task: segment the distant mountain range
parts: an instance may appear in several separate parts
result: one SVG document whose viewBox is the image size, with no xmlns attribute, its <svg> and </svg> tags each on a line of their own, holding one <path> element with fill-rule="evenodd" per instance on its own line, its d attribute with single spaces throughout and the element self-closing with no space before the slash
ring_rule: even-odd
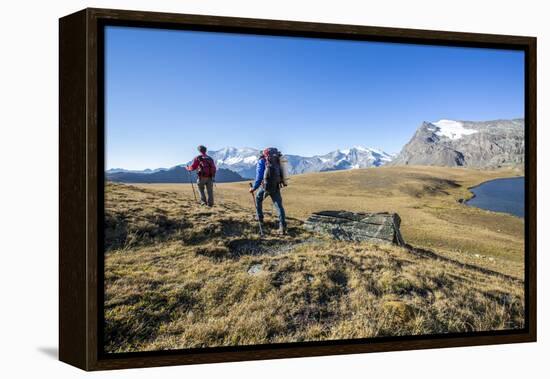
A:
<svg viewBox="0 0 550 379">
<path fill-rule="evenodd" d="M 357 146 L 346 149 L 336 150 L 326 154 L 307 157 L 289 154 L 285 154 L 289 164 L 290 175 L 307 173 L 375 167 L 386 165 L 409 165 L 458 166 L 481 168 L 490 168 L 523 165 L 525 149 L 523 119 L 513 119 L 479 122 L 447 120 L 442 120 L 435 122 L 423 122 L 410 140 L 397 155 L 389 154 L 379 149 Z M 222 149 L 207 152 L 215 161 L 218 167 L 217 182 L 233 182 L 254 178 L 256 165 L 261 150 L 248 147 L 243 148 L 227 147 Z M 148 169 L 141 171 L 118 168 L 106 171 L 107 179 L 120 182 L 148 182 L 152 183 L 171 182 L 188 182 L 188 175 L 182 164 L 171 168 Z"/>
<path fill-rule="evenodd" d="M 294 155 L 285 155 L 288 160 L 290 175 L 296 174 L 373 167 L 378 167 L 391 161 L 392 155 L 378 149 L 356 146 L 348 149 L 337 150 L 324 155 L 305 157 Z M 247 147 L 243 148 L 227 147 L 222 149 L 207 152 L 215 161 L 219 170 L 215 179 L 219 182 L 238 181 L 255 177 L 256 164 L 262 150 Z M 106 170 L 107 179 L 120 182 L 175 182 L 180 182 L 188 180 L 187 174 L 183 171 L 182 164 L 168 169 L 163 168 L 155 169 L 147 169 L 142 171 L 121 169 L 121 168 Z"/>
<path fill-rule="evenodd" d="M 524 119 L 514 119 L 510 120 L 499 120 L 479 122 L 447 120 L 441 120 L 437 122 L 423 122 L 411 139 L 391 163 L 391 165 L 410 165 L 459 166 L 481 168 L 491 168 L 523 165 L 525 150 L 524 127 Z"/>
<path fill-rule="evenodd" d="M 113 172 L 109 170 L 106 174 L 108 180 L 116 182 L 129 183 L 188 183 L 190 179 L 189 175 L 191 175 L 191 180 L 196 181 L 196 173 L 190 173 L 181 165 L 179 166 L 175 166 L 169 169 L 149 170 L 149 172 L 145 171 L 117 171 Z M 236 182 L 246 180 L 236 172 L 222 168 L 218 170 L 216 177 L 216 181 L 220 183 L 225 182 Z"/>
<path fill-rule="evenodd" d="M 152 169 L 138 170 L 129 170 L 121 168 L 113 168 L 108 170 L 105 172 L 109 174 L 122 173 L 131 173 L 148 174 L 155 173 L 161 171 L 165 171 L 169 169 L 165 168 Z"/>
<path fill-rule="evenodd" d="M 358 168 L 377 167 L 387 163 L 392 160 L 392 155 L 377 149 L 360 146 L 356 146 L 348 149 L 336 150 L 324 155 L 318 155 L 310 157 L 289 154 L 285 154 L 289 164 L 289 171 L 290 175 L 316 172 L 351 169 Z M 209 155 L 216 161 L 218 166 L 232 170 L 247 178 L 253 178 L 255 175 L 255 169 L 257 160 L 262 150 L 251 148 L 242 148 L 228 147 L 223 149 L 209 152 Z"/>
</svg>

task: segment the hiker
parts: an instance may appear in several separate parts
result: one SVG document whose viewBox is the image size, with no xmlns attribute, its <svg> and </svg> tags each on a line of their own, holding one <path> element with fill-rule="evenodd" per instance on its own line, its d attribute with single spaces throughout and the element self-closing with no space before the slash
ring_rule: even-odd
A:
<svg viewBox="0 0 550 379">
<path fill-rule="evenodd" d="M 186 166 L 187 171 L 193 171 L 197 170 L 198 179 L 197 180 L 197 185 L 200 193 L 201 205 L 207 205 L 211 208 L 214 204 L 214 199 L 213 188 L 216 171 L 216 167 L 213 159 L 206 154 L 207 150 L 205 146 L 201 145 L 197 147 L 200 154 L 196 157 L 195 157 L 191 165 Z M 205 187 L 207 192 L 207 197 L 205 194 Z"/>
<path fill-rule="evenodd" d="M 263 225 L 263 202 L 266 196 L 270 196 L 278 215 L 279 221 L 279 234 L 286 235 L 287 227 L 280 188 L 283 186 L 283 180 L 280 162 L 281 153 L 275 148 L 266 148 L 259 157 L 256 168 L 256 175 L 255 182 L 248 191 L 253 194 L 259 187 L 259 190 L 256 195 L 256 208 L 258 221 Z"/>
</svg>

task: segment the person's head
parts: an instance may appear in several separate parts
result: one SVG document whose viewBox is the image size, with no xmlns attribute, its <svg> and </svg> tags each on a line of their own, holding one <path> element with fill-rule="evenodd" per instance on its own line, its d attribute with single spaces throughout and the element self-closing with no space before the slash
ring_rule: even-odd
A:
<svg viewBox="0 0 550 379">
<path fill-rule="evenodd" d="M 207 152 L 207 148 L 205 146 L 201 145 L 198 146 L 198 150 L 201 154 L 205 154 Z"/>
<path fill-rule="evenodd" d="M 268 158 L 270 154 L 270 153 L 274 152 L 278 154 L 280 154 L 277 149 L 277 148 L 272 147 L 268 147 L 264 149 L 261 154 L 262 154 L 263 157 Z"/>
</svg>

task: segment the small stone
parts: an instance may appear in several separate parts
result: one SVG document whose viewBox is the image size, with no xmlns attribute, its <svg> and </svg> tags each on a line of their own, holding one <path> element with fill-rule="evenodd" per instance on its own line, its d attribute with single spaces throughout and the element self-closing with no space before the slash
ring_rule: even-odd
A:
<svg viewBox="0 0 550 379">
<path fill-rule="evenodd" d="M 249 275 L 257 275 L 263 271 L 262 269 L 262 265 L 260 264 L 255 264 L 251 265 L 247 272 L 248 272 Z"/>
<path fill-rule="evenodd" d="M 501 301 L 503 305 L 508 305 L 512 304 L 514 300 L 513 297 L 507 294 L 501 297 Z"/>
</svg>

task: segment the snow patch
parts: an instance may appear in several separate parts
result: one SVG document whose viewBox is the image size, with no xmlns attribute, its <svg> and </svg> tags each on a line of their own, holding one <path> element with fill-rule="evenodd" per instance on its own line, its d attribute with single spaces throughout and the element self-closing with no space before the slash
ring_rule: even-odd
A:
<svg viewBox="0 0 550 379">
<path fill-rule="evenodd" d="M 243 159 L 243 158 L 239 156 L 235 156 L 237 157 L 231 157 L 224 160 L 223 161 L 224 164 L 230 165 L 239 163 L 244 160 Z"/>
<path fill-rule="evenodd" d="M 256 154 L 251 156 L 245 157 L 243 160 L 244 163 L 251 164 L 255 164 L 257 160 Z"/>
<path fill-rule="evenodd" d="M 439 136 L 446 137 L 452 140 L 456 140 L 468 135 L 474 134 L 478 132 L 477 130 L 469 129 L 465 128 L 462 123 L 458 121 L 448 120 L 442 120 L 433 123 L 431 123 L 437 127 L 435 134 Z"/>
</svg>

